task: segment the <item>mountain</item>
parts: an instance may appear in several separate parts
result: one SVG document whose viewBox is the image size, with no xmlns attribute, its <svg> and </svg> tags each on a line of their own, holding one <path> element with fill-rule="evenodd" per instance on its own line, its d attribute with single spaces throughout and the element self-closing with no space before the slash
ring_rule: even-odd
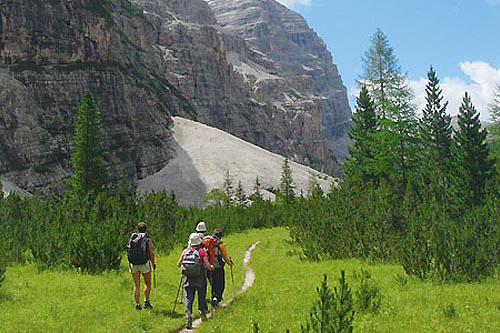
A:
<svg viewBox="0 0 500 333">
<path fill-rule="evenodd" d="M 321 116 L 321 137 L 327 140 L 330 150 L 338 157 L 342 159 L 347 155 L 346 132 L 350 124 L 350 112 L 346 89 L 342 82 L 337 66 L 333 62 L 332 56 L 325 44 L 309 26 L 302 16 L 273 0 L 205 0 L 214 11 L 217 21 L 224 31 L 243 38 L 253 53 L 254 62 L 264 67 L 268 72 L 277 73 L 279 79 L 257 79 L 253 86 L 264 98 L 285 111 L 288 109 L 290 100 L 301 100 L 319 104 Z M 239 54 L 228 58 L 234 68 L 249 79 L 255 75 L 252 71 L 252 58 Z"/>
<path fill-rule="evenodd" d="M 143 179 L 138 181 L 137 188 L 140 193 L 165 190 L 174 192 L 179 203 L 185 206 L 203 204 L 202 198 L 213 188 L 222 189 L 225 176 L 228 171 L 235 189 L 240 181 L 247 195 L 253 194 L 256 179 L 258 176 L 264 198 L 274 198 L 273 194 L 266 189 L 279 189 L 284 157 L 270 152 L 218 129 L 203 124 L 179 117 L 173 117 L 173 136 L 171 144 L 175 151 L 175 156 L 162 170 Z M 306 193 L 310 182 L 313 176 L 324 192 L 328 192 L 335 179 L 306 166 L 290 161 L 290 167 L 294 181 L 296 194 Z"/>
<path fill-rule="evenodd" d="M 324 44 L 299 15 L 274 1 L 133 0 L 74 0 L 70 1 L 11 0 L 0 3 L 0 174 L 3 179 L 31 192 L 39 190 L 46 194 L 64 191 L 64 180 L 71 172 L 69 163 L 74 117 L 84 91 L 90 91 L 102 115 L 107 165 L 114 175 L 121 169 L 136 183 L 164 168 L 175 156 L 171 145 L 173 115 L 195 120 L 220 129 L 272 152 L 287 155 L 293 160 L 333 175 L 340 173 L 337 161 L 347 151 L 345 130 L 349 127 L 350 115 L 346 92 L 331 56 Z"/>
</svg>

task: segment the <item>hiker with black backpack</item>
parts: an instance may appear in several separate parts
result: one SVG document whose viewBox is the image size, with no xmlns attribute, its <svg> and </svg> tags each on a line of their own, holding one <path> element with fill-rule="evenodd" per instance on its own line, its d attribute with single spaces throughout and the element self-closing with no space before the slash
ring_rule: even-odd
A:
<svg viewBox="0 0 500 333">
<path fill-rule="evenodd" d="M 207 270 L 212 270 L 215 268 L 208 261 L 208 256 L 202 244 L 201 239 L 198 233 L 191 233 L 189 239 L 190 246 L 184 249 L 176 265 L 180 267 L 182 278 L 181 283 L 184 290 L 186 321 L 186 328 L 192 328 L 192 308 L 196 291 L 198 294 L 198 307 L 202 320 L 206 318 L 206 314 L 208 310 L 206 299 L 207 280 L 206 273 Z"/>
<path fill-rule="evenodd" d="M 135 233 L 132 233 L 130 238 L 126 245 L 129 264 L 129 270 L 133 276 L 135 305 L 136 310 L 141 310 L 142 308 L 140 302 L 140 277 L 143 276 L 145 283 L 144 296 L 145 294 L 144 308 L 153 309 L 149 299 L 151 288 L 151 265 L 154 271 L 156 267 L 154 252 L 151 239 L 149 237 L 146 233 L 147 227 L 144 222 L 140 222 L 137 227 L 139 232 Z"/>
<path fill-rule="evenodd" d="M 228 258 L 226 245 L 221 241 L 223 234 L 220 229 L 214 229 L 213 235 L 205 237 L 202 241 L 209 254 L 209 262 L 213 264 L 215 270 L 208 272 L 208 276 L 211 286 L 211 296 L 212 306 L 216 307 L 222 300 L 225 287 L 225 274 L 224 267 L 226 263 L 231 266 L 233 265 L 232 261 Z"/>
</svg>

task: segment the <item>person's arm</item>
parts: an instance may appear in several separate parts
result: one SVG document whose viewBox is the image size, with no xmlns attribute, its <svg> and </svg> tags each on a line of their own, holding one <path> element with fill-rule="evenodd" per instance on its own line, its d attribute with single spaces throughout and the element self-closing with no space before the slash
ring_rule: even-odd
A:
<svg viewBox="0 0 500 333">
<path fill-rule="evenodd" d="M 208 256 L 205 256 L 203 260 L 204 261 L 204 265 L 206 269 L 211 271 L 214 270 L 214 266 L 213 265 L 209 263 L 208 258 Z"/>
<path fill-rule="evenodd" d="M 152 244 L 152 240 L 150 238 L 148 242 L 148 243 L 150 258 L 151 263 L 153 267 L 153 269 L 156 269 L 156 265 L 154 253 Z"/>
<path fill-rule="evenodd" d="M 230 265 L 231 266 L 233 265 L 232 261 L 228 258 L 227 253 L 223 255 L 223 259 L 225 262 L 225 263 Z"/>
<path fill-rule="evenodd" d="M 181 266 L 184 254 L 184 251 L 183 251 L 180 256 L 179 261 L 178 259 L 177 266 L 179 267 Z"/>
<path fill-rule="evenodd" d="M 221 252 L 221 254 L 225 263 L 230 265 L 231 266 L 233 265 L 232 261 L 228 258 L 227 253 L 227 249 L 225 245 L 226 244 L 221 244 L 220 248 Z"/>
</svg>

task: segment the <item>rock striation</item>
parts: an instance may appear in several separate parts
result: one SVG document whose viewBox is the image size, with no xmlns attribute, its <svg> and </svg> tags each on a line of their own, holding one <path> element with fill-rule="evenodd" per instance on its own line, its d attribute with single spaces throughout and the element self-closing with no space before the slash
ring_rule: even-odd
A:
<svg viewBox="0 0 500 333">
<path fill-rule="evenodd" d="M 39 190 L 46 194 L 64 191 L 64 179 L 72 172 L 69 163 L 74 118 L 80 99 L 87 90 L 91 92 L 102 115 L 107 165 L 115 175 L 121 169 L 136 182 L 162 169 L 172 158 L 172 116 L 179 116 L 201 122 L 223 130 L 275 153 L 288 154 L 293 160 L 332 174 L 339 173 L 334 153 L 345 151 L 344 138 L 350 115 L 346 93 L 330 54 L 323 43 L 299 15 L 273 1 L 173 0 L 49 0 L 5 0 L 0 3 L 0 176 L 30 192 Z"/>
<path fill-rule="evenodd" d="M 351 114 L 348 102 L 346 89 L 342 82 L 337 66 L 333 63 L 332 56 L 323 42 L 300 15 L 273 0 L 205 0 L 213 9 L 219 24 L 223 30 L 243 38 L 253 52 L 264 55 L 265 61 L 259 62 L 271 72 L 278 73 L 284 82 L 284 88 L 281 92 L 290 95 L 290 88 L 295 90 L 304 100 L 315 101 L 319 100 L 321 116 L 321 137 L 327 140 L 331 151 L 338 157 L 343 158 L 347 155 L 346 132 L 350 125 Z M 276 85 L 277 81 L 269 80 L 264 84 L 256 84 L 256 91 L 269 91 L 269 85 Z M 276 92 L 274 98 L 279 98 L 279 87 Z"/>
</svg>

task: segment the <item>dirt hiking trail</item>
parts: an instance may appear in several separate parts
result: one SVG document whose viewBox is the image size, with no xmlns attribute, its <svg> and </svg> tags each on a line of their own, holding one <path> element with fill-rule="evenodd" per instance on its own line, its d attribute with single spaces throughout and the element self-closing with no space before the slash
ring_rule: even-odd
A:
<svg viewBox="0 0 500 333">
<path fill-rule="evenodd" d="M 251 256 L 251 252 L 255 249 L 260 240 L 251 245 L 245 253 L 243 261 L 243 265 L 245 270 L 244 277 L 244 281 L 240 289 L 233 295 L 228 299 L 220 304 L 219 307 L 225 307 L 229 305 L 235 297 L 239 295 L 244 292 L 252 286 L 255 280 L 255 272 L 248 266 Z M 202 322 L 201 318 L 198 318 L 193 321 L 192 329 L 186 329 L 184 324 L 178 329 L 172 332 L 178 332 L 183 333 L 192 332 L 196 330 Z M 214 310 L 212 310 L 207 314 L 207 318 L 210 318 Z"/>
</svg>

